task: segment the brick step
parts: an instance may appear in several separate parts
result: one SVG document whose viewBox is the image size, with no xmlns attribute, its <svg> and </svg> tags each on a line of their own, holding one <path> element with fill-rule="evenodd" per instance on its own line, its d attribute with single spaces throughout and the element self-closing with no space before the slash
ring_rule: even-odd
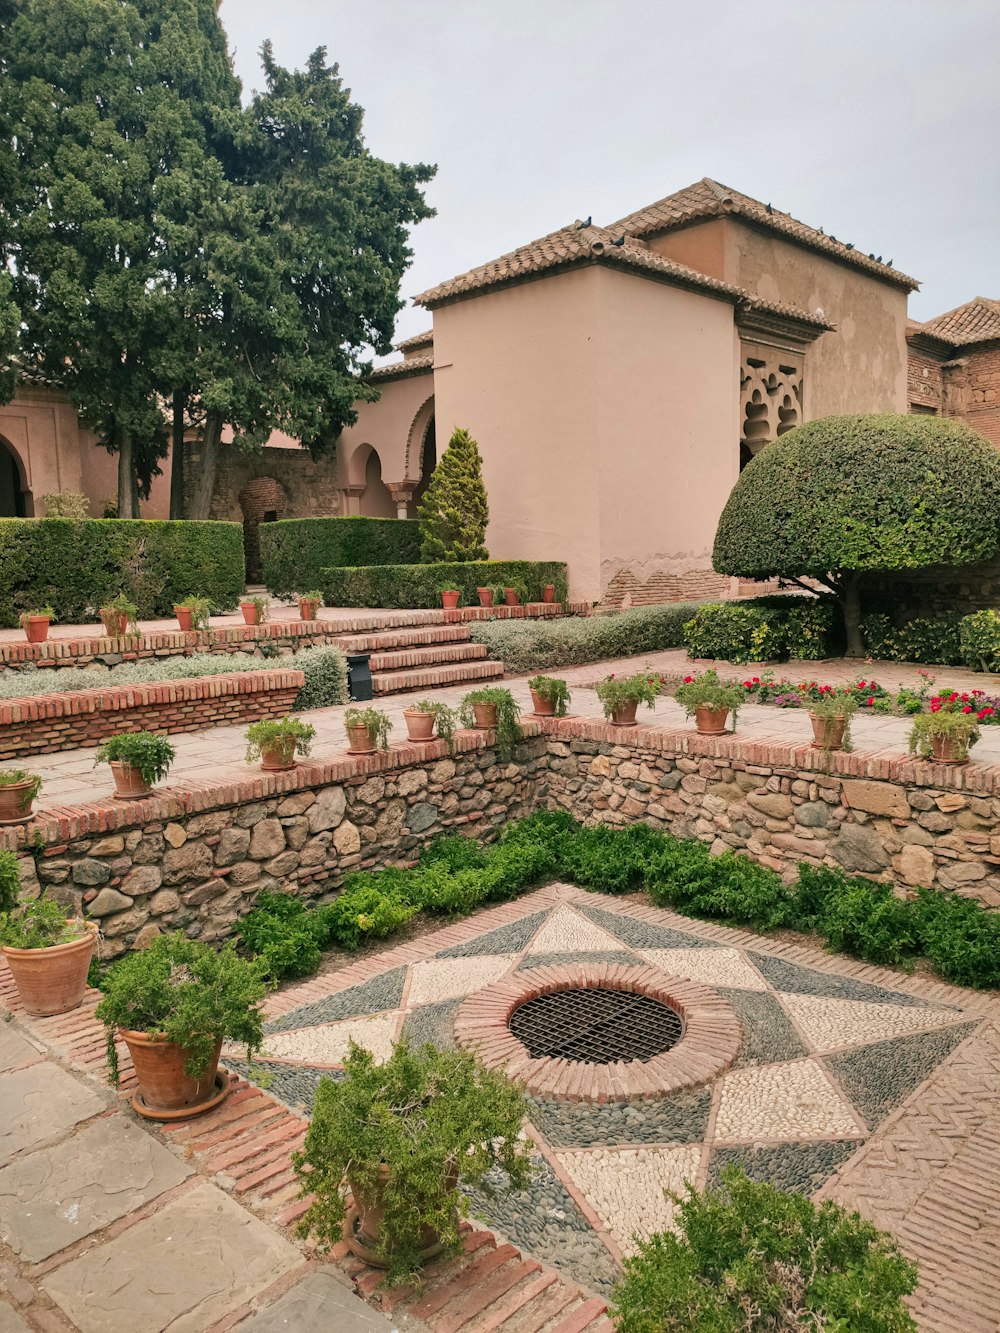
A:
<svg viewBox="0 0 1000 1333">
<path fill-rule="evenodd" d="M 432 645 L 426 647 L 375 653 L 370 657 L 371 672 L 392 672 L 413 667 L 423 667 L 479 660 L 488 658 L 488 647 L 484 644 L 468 642 L 463 643 Z"/>
<path fill-rule="evenodd" d="M 381 695 L 431 688 L 445 687 L 469 682 L 493 679 L 503 676 L 504 670 L 502 662 L 487 659 L 433 667 L 413 668 L 389 672 L 373 673 L 372 679 L 374 694 Z"/>
<path fill-rule="evenodd" d="M 437 624 L 405 629 L 390 630 L 361 635 L 337 636 L 336 645 L 346 652 L 383 652 L 421 646 L 471 641 L 471 631 L 465 623 Z"/>
</svg>

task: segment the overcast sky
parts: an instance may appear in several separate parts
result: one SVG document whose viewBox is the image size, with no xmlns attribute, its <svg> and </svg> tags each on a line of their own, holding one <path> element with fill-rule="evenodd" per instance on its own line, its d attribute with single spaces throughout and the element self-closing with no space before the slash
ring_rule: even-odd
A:
<svg viewBox="0 0 1000 1333">
<path fill-rule="evenodd" d="M 297 65 L 322 44 L 365 111 L 369 150 L 392 161 L 435 162 L 439 171 L 427 194 L 438 215 L 413 232 L 414 263 L 402 282 L 406 297 L 580 217 L 604 224 L 708 175 L 889 260 L 923 284 L 910 300 L 910 315 L 923 321 L 980 294 L 1000 299 L 1000 0 L 659 0 L 350 0 L 223 0 L 222 13 L 245 90 L 261 86 L 258 46 L 271 37 L 280 63 Z M 408 306 L 397 319 L 398 339 L 430 326 L 429 314 Z"/>
</svg>

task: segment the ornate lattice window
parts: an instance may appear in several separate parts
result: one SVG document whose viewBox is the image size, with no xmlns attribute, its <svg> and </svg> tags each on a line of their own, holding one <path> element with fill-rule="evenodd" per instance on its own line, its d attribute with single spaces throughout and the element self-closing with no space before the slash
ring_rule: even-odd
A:
<svg viewBox="0 0 1000 1333">
<path fill-rule="evenodd" d="M 740 382 L 741 424 L 740 456 L 741 468 L 764 447 L 801 422 L 802 418 L 802 358 L 782 349 L 743 345 Z"/>
</svg>

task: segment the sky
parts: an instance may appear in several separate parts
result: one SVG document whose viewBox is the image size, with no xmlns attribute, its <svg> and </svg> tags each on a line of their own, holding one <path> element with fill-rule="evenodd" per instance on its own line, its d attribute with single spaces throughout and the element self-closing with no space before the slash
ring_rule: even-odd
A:
<svg viewBox="0 0 1000 1333">
<path fill-rule="evenodd" d="M 221 13 L 246 91 L 261 87 L 258 47 L 269 37 L 281 64 L 299 66 L 316 46 L 325 46 L 364 112 L 369 151 L 392 161 L 437 163 L 438 172 L 426 193 L 438 216 L 416 226 L 396 334 L 400 339 L 430 327 L 430 316 L 408 300 L 416 293 L 581 217 L 604 225 L 707 175 L 889 260 L 922 283 L 910 299 L 910 316 L 923 321 L 977 296 L 1000 297 L 1000 0 L 654 0 L 310 0 L 223 0 Z"/>
</svg>

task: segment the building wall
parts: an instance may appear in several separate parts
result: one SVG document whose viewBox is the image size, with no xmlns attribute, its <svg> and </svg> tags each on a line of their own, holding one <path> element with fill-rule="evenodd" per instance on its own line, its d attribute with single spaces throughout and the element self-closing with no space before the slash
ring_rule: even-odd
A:
<svg viewBox="0 0 1000 1333">
<path fill-rule="evenodd" d="M 949 415 L 957 415 L 1000 447 L 1000 342 L 961 350 L 955 360 L 944 372 L 948 380 L 951 403 L 946 409 Z"/>
<path fill-rule="evenodd" d="M 908 349 L 907 384 L 907 394 L 910 411 L 925 411 L 937 414 L 943 411 L 943 378 L 941 357 L 927 351 L 917 349 L 911 345 Z"/>
</svg>

